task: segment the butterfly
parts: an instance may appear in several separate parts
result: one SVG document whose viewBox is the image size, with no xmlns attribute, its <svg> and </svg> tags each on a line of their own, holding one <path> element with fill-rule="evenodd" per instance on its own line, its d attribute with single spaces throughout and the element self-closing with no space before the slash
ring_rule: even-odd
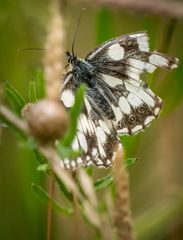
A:
<svg viewBox="0 0 183 240">
<path fill-rule="evenodd" d="M 168 70 L 176 68 L 178 64 L 178 58 L 169 57 L 157 51 L 149 51 L 148 34 L 144 31 L 142 32 L 137 32 L 120 36 L 107 41 L 100 45 L 86 56 L 84 60 L 77 57 L 73 52 L 67 52 L 68 63 L 71 65 L 72 70 L 67 73 L 64 78 L 64 83 L 61 92 L 61 100 L 67 108 L 73 107 L 75 99 L 75 93 L 82 83 L 86 84 L 86 89 L 84 99 L 84 106 L 78 120 L 78 127 L 76 136 L 72 144 L 74 150 L 82 149 L 82 155 L 74 159 L 64 159 L 62 163 L 66 169 L 75 169 L 81 165 L 88 166 L 93 164 L 99 167 L 110 167 L 115 158 L 115 148 L 120 144 L 119 135 L 134 135 L 142 131 L 149 126 L 151 122 L 159 116 L 163 103 L 160 97 L 154 94 L 145 82 L 140 79 L 140 75 L 145 72 L 152 73 L 159 67 Z"/>
</svg>

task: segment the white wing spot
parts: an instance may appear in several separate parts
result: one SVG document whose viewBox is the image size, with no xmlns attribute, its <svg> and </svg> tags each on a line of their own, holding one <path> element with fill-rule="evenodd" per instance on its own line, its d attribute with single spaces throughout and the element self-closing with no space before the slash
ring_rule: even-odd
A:
<svg viewBox="0 0 183 240">
<path fill-rule="evenodd" d="M 106 162 L 107 165 L 111 165 L 111 162 L 108 158 Z"/>
<path fill-rule="evenodd" d="M 158 107 L 156 108 L 155 109 L 154 114 L 157 115 L 159 114 L 160 110 L 160 108 Z"/>
<path fill-rule="evenodd" d="M 86 161 L 89 161 L 90 160 L 90 156 L 87 156 L 86 159 Z"/>
<path fill-rule="evenodd" d="M 135 126 L 132 130 L 131 128 L 132 133 L 135 133 L 141 130 L 142 129 L 142 125 L 139 125 Z"/>
<path fill-rule="evenodd" d="M 156 70 L 156 66 L 153 65 L 142 61 L 137 59 L 129 58 L 128 62 L 129 62 L 130 65 L 135 67 L 141 70 L 145 70 L 151 73 L 154 72 L 155 68 Z"/>
<path fill-rule="evenodd" d="M 123 129 L 119 129 L 117 132 L 120 134 L 128 134 L 129 132 L 128 128 L 121 128 Z"/>
<path fill-rule="evenodd" d="M 149 58 L 149 62 L 157 66 L 162 67 L 167 67 L 168 65 L 168 60 L 162 56 L 161 56 L 157 54 L 152 54 Z"/>
<path fill-rule="evenodd" d="M 77 164 L 79 164 L 83 163 L 83 161 L 79 156 L 77 159 Z"/>
<path fill-rule="evenodd" d="M 134 93 L 136 95 L 142 100 L 149 105 L 149 106 L 154 107 L 155 103 L 154 99 L 141 88 L 137 88 L 137 87 L 130 84 L 126 82 L 125 81 L 125 86 L 128 91 Z"/>
<path fill-rule="evenodd" d="M 78 150 L 79 148 L 79 144 L 77 138 L 75 138 L 72 144 L 73 151 L 74 150 Z"/>
<path fill-rule="evenodd" d="M 115 44 L 109 47 L 108 52 L 108 56 L 112 59 L 117 61 L 118 60 L 122 60 L 124 58 L 124 54 L 125 52 L 123 47 L 121 47 L 118 43 L 116 44 Z"/>
<path fill-rule="evenodd" d="M 64 161 L 65 164 L 69 164 L 70 160 L 69 162 L 69 159 L 65 158 Z"/>
<path fill-rule="evenodd" d="M 154 116 L 150 116 L 148 117 L 147 117 L 144 123 L 146 125 L 147 125 L 154 119 L 156 118 Z"/>
<path fill-rule="evenodd" d="M 98 166 L 99 165 L 103 165 L 103 162 L 98 158 L 96 162 Z"/>
<path fill-rule="evenodd" d="M 139 38 L 137 38 L 137 42 L 139 46 L 140 51 L 142 51 L 149 52 L 149 48 L 148 39 L 147 35 L 145 35 Z"/>
<path fill-rule="evenodd" d="M 138 33 L 134 33 L 130 34 L 130 38 L 136 38 L 144 36 L 145 36 L 147 35 L 143 32 L 136 32 Z"/>
<path fill-rule="evenodd" d="M 140 81 L 140 75 L 143 71 L 139 69 L 132 67 L 128 67 L 127 70 L 126 75 L 132 78 L 133 79 L 138 80 L 136 81 Z"/>
<path fill-rule="evenodd" d="M 126 97 L 120 97 L 119 102 L 119 106 L 122 111 L 123 112 L 127 114 L 130 114 L 131 113 L 131 109 L 130 105 L 126 99 L 124 98 Z"/>
<path fill-rule="evenodd" d="M 111 75 L 102 74 L 103 80 L 111 87 L 116 87 L 117 85 L 121 85 L 122 84 L 122 80 L 121 80 L 118 78 L 110 76 Z"/>
<path fill-rule="evenodd" d="M 111 105 L 112 109 L 114 113 L 116 120 L 116 121 L 120 121 L 123 117 L 123 115 L 120 108 L 119 107 L 115 107 L 112 103 Z"/>
<path fill-rule="evenodd" d="M 73 168 L 76 167 L 76 163 L 73 159 L 71 162 L 71 165 Z"/>
<path fill-rule="evenodd" d="M 101 127 L 98 127 L 96 128 L 97 132 L 97 136 L 100 140 L 101 143 L 105 143 L 106 141 L 106 135 L 104 131 Z"/>
<path fill-rule="evenodd" d="M 66 90 L 65 90 L 62 92 L 61 99 L 66 107 L 68 107 L 68 108 L 73 106 L 74 102 L 75 102 L 75 98 L 72 91 L 68 89 Z"/>
<path fill-rule="evenodd" d="M 99 120 L 99 123 L 102 129 L 108 134 L 110 134 L 110 131 L 105 122 L 101 120 Z"/>
<path fill-rule="evenodd" d="M 144 103 L 135 95 L 136 94 L 130 93 L 127 98 L 127 99 L 132 106 L 134 107 L 138 107 Z"/>
<path fill-rule="evenodd" d="M 97 154 L 98 153 L 97 148 L 93 148 L 92 153 L 93 156 L 95 157 Z"/>
<path fill-rule="evenodd" d="M 85 152 L 87 152 L 88 148 L 86 139 L 85 135 L 80 132 L 78 132 L 77 136 L 79 140 L 80 144 L 80 145 Z"/>
</svg>

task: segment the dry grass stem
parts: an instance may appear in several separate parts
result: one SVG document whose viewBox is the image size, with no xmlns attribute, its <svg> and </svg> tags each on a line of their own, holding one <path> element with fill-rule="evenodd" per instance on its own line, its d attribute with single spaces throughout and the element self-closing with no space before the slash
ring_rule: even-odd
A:
<svg viewBox="0 0 183 240">
<path fill-rule="evenodd" d="M 94 225 L 102 232 L 102 227 L 101 223 L 100 218 L 97 211 L 91 202 L 90 199 L 86 200 L 82 194 L 80 192 L 74 180 L 68 172 L 63 168 L 61 166 L 60 162 L 61 160 L 55 150 L 52 146 L 44 146 L 46 147 L 40 146 L 42 147 L 39 147 L 40 152 L 46 157 L 53 171 L 57 176 L 73 194 L 80 202 L 82 202 L 84 213 L 90 222 Z"/>
<path fill-rule="evenodd" d="M 134 237 L 132 227 L 132 222 L 130 206 L 129 193 L 128 178 L 127 173 L 124 167 L 123 152 L 120 145 L 117 151 L 116 158 L 114 162 L 114 167 L 113 172 L 116 191 L 116 195 L 114 213 L 114 222 L 118 237 L 118 239 L 129 240 L 134 240 Z"/>
<path fill-rule="evenodd" d="M 25 121 L 18 117 L 11 111 L 6 107 L 2 105 L 0 105 L 0 114 L 3 116 L 10 122 L 25 133 L 27 133 L 27 123 Z"/>
<path fill-rule="evenodd" d="M 158 15 L 159 16 L 168 17 L 178 19 L 182 19 L 183 17 L 183 3 L 180 1 L 171 1 L 159 0 L 155 1 L 147 0 L 139 0 L 141 1 L 133 0 L 94 0 L 92 1 L 90 0 L 91 3 L 93 3 L 111 7 L 125 9 L 130 11 L 139 12 L 146 14 Z"/>
<path fill-rule="evenodd" d="M 63 59 L 64 55 L 64 50 L 65 34 L 63 17 L 60 12 L 60 2 L 62 1 L 54 0 L 52 1 L 51 2 L 51 20 L 48 26 L 48 31 L 45 46 L 46 51 L 45 52 L 45 56 L 43 61 L 44 65 L 44 70 L 46 82 L 47 97 L 53 99 L 58 100 L 61 86 L 61 80 L 64 69 Z"/>
<path fill-rule="evenodd" d="M 97 207 L 98 203 L 97 204 L 97 199 L 95 191 L 93 184 L 93 181 L 92 180 L 83 169 L 80 169 L 79 172 L 79 177 L 80 183 L 84 193 L 90 201 L 93 206 L 96 207 Z"/>
<path fill-rule="evenodd" d="M 73 179 L 65 169 L 61 167 L 61 166 L 60 162 L 62 161 L 58 155 L 54 147 L 50 146 L 40 146 L 39 149 L 42 154 L 47 158 L 49 165 L 50 163 L 51 168 L 53 171 L 57 176 L 60 180 L 62 180 L 65 185 L 71 192 L 77 196 L 77 198 L 82 200 L 82 196 L 79 191 Z"/>
<path fill-rule="evenodd" d="M 49 199 L 48 203 L 48 207 L 47 222 L 47 240 L 50 240 L 51 238 L 52 217 L 52 210 L 51 203 L 51 199 Z M 54 178 L 53 180 L 52 176 L 50 176 L 49 181 L 49 195 L 52 196 L 53 196 L 54 192 Z"/>
</svg>

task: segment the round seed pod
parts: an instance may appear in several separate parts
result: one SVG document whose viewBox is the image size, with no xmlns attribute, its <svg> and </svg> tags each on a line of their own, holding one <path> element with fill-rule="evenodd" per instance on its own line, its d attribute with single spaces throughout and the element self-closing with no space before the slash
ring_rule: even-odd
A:
<svg viewBox="0 0 183 240">
<path fill-rule="evenodd" d="M 67 112 L 65 108 L 62 103 L 54 100 L 46 99 L 44 99 L 34 104 L 27 104 L 22 111 L 23 116 L 24 116 L 27 121 L 30 134 L 31 135 L 39 141 L 43 143 L 50 142 L 51 142 L 62 137 L 66 132 L 68 128 L 69 124 L 69 117 Z"/>
</svg>

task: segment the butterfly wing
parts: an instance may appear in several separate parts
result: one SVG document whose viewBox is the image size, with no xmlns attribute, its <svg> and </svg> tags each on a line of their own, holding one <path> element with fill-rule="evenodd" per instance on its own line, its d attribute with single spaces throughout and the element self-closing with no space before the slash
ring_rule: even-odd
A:
<svg viewBox="0 0 183 240">
<path fill-rule="evenodd" d="M 177 67 L 178 60 L 177 58 L 169 57 L 163 54 L 156 51 L 150 52 L 149 45 L 149 41 L 148 43 L 149 38 L 146 32 L 144 30 L 143 32 L 139 32 L 123 35 L 119 37 L 109 40 L 100 45 L 86 56 L 86 60 L 93 65 L 103 65 L 104 68 L 110 67 L 112 70 L 126 74 L 130 72 L 136 71 L 132 68 L 139 70 L 138 74 L 142 73 L 143 71 L 152 72 L 158 67 L 164 68 L 170 70 Z M 123 67 L 125 69 L 120 69 Z"/>
<path fill-rule="evenodd" d="M 87 166 L 94 164 L 99 167 L 108 167 L 112 164 L 114 152 L 117 145 L 120 144 L 116 134 L 113 129 L 109 128 L 106 123 L 100 115 L 96 108 L 92 107 L 91 103 L 88 100 L 86 96 L 84 98 L 84 106 L 82 112 L 79 116 L 78 120 L 77 133 L 74 140 L 73 139 L 72 148 L 76 150 L 82 149 L 82 155 L 74 159 L 64 159 L 61 163 L 65 168 L 70 169 L 76 169 L 77 167 L 82 165 Z M 65 77 L 64 85 L 62 89 L 61 98 L 62 101 L 67 108 L 70 108 L 74 104 L 76 87 L 73 74 L 70 71 Z"/>
<path fill-rule="evenodd" d="M 156 51 L 152 52 L 149 51 L 148 37 L 146 32 L 137 32 L 112 39 L 106 42 L 87 55 L 86 60 L 92 65 L 96 72 L 95 77 L 98 76 L 96 81 L 98 89 L 104 89 L 99 91 L 103 97 L 110 106 L 111 111 L 107 110 L 116 117 L 111 120 L 110 125 L 120 134 L 135 134 L 149 126 L 152 120 L 158 117 L 162 106 L 162 100 L 152 92 L 144 82 L 140 79 L 140 75 L 144 72 L 153 72 L 158 67 L 170 70 L 177 67 L 178 61 L 176 58 L 169 57 Z M 104 118 L 107 114 L 103 114 Z"/>
</svg>

